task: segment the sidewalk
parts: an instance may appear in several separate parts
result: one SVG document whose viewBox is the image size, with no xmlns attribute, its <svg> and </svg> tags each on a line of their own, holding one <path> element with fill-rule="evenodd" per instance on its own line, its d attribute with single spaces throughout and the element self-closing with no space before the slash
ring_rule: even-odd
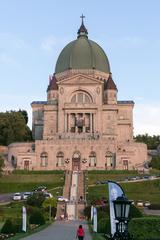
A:
<svg viewBox="0 0 160 240">
<path fill-rule="evenodd" d="M 39 232 L 29 236 L 25 238 L 22 239 L 27 240 L 75 240 L 76 238 L 76 231 L 79 225 L 82 224 L 85 230 L 86 235 L 85 239 L 88 240 L 92 240 L 91 236 L 88 229 L 88 225 L 85 222 L 81 221 L 68 221 L 64 222 L 62 221 L 58 221 L 53 224 L 49 226 L 45 229 Z"/>
</svg>

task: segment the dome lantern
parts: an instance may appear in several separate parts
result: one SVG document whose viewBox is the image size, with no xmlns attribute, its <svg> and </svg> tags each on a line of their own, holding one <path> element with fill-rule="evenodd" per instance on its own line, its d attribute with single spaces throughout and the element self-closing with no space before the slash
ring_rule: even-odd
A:
<svg viewBox="0 0 160 240">
<path fill-rule="evenodd" d="M 77 33 L 78 35 L 77 39 L 78 38 L 82 36 L 84 36 L 88 38 L 87 34 L 88 36 L 88 32 L 84 24 L 83 19 L 84 18 L 86 17 L 82 14 L 83 15 L 79 17 L 82 18 L 82 22 L 80 27 Z"/>
</svg>

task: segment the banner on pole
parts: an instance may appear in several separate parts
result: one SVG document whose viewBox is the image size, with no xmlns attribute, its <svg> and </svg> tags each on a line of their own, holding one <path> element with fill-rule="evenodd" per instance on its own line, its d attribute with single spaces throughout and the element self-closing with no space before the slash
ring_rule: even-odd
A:
<svg viewBox="0 0 160 240">
<path fill-rule="evenodd" d="M 93 211 L 94 207 L 92 205 L 91 207 L 91 222 L 93 219 Z"/>
<path fill-rule="evenodd" d="M 96 207 L 93 207 L 93 231 L 96 232 L 97 232 L 97 211 Z"/>
<path fill-rule="evenodd" d="M 22 209 L 22 231 L 26 232 L 27 228 L 27 220 L 26 211 L 26 207 L 23 206 Z"/>
<path fill-rule="evenodd" d="M 108 181 L 109 197 L 109 202 L 110 216 L 111 232 L 111 233 L 113 236 L 116 231 L 116 223 L 114 211 L 113 200 L 114 200 L 118 199 L 116 198 L 121 196 L 125 193 L 124 192 L 120 185 L 112 181 Z"/>
</svg>

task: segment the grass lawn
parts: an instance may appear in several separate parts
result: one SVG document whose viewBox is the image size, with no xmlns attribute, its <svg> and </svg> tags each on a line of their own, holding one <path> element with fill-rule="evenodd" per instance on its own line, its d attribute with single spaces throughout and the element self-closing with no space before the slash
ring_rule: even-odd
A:
<svg viewBox="0 0 160 240">
<path fill-rule="evenodd" d="M 88 171 L 87 178 L 88 176 L 88 183 L 89 185 L 96 184 L 97 181 L 109 180 L 118 181 L 122 181 L 126 179 L 124 178 L 136 176 L 140 176 L 137 171 L 117 171 L 119 170 L 115 171 L 116 170 L 109 171 L 104 170 L 100 171 Z"/>
<path fill-rule="evenodd" d="M 160 201 L 160 180 L 153 180 L 151 181 L 147 180 L 149 181 L 137 182 L 132 182 L 122 183 L 120 184 L 124 190 L 127 197 L 132 200 L 138 200 L 149 201 L 153 204 L 154 203 L 158 204 Z M 90 186 L 88 188 L 88 200 L 90 201 L 94 199 L 100 199 L 103 197 L 107 198 L 108 200 L 108 185 L 106 184 L 102 185 L 98 185 Z"/>
<path fill-rule="evenodd" d="M 58 173 L 60 174 L 54 173 L 49 173 L 51 174 L 46 173 L 42 174 L 32 174 L 28 173 L 22 174 L 13 174 L 6 176 L 1 177 L 0 180 L 0 193 L 23 192 L 24 191 L 31 191 L 35 188 L 41 185 L 45 185 L 49 190 L 51 189 L 53 194 L 56 190 L 57 192 L 56 188 L 61 187 L 64 185 L 64 176 L 63 172 Z"/>
<path fill-rule="evenodd" d="M 101 185 L 95 185 L 96 181 L 110 180 L 117 181 L 123 180 L 128 177 L 137 176 L 139 174 L 135 171 L 89 171 L 86 175 L 88 187 L 88 200 L 90 201 L 94 199 L 101 199 L 99 198 L 104 197 L 108 198 L 108 186 L 107 184 Z M 152 203 L 159 203 L 160 195 L 160 179 L 156 179 L 158 180 L 154 180 L 150 181 L 150 180 L 139 182 L 132 182 L 120 183 L 120 184 L 123 188 L 128 198 L 134 200 L 134 201 L 138 200 L 149 201 Z"/>
</svg>

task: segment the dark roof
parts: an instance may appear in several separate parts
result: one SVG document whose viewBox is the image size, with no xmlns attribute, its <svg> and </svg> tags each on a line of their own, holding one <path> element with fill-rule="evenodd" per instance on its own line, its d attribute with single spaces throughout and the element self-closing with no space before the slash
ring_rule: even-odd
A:
<svg viewBox="0 0 160 240">
<path fill-rule="evenodd" d="M 51 76 L 49 78 L 49 86 L 48 84 L 47 92 L 50 90 L 58 90 L 57 80 L 55 76 L 55 75 Z"/>
<path fill-rule="evenodd" d="M 134 104 L 134 101 L 130 100 L 126 101 L 117 101 L 117 104 Z"/>
<path fill-rule="evenodd" d="M 47 104 L 47 101 L 33 101 L 31 104 L 31 105 L 34 104 Z"/>
<path fill-rule="evenodd" d="M 105 79 L 104 84 L 104 90 L 109 90 L 107 89 L 114 90 L 118 91 L 116 85 L 113 80 L 111 75 L 110 73 L 108 80 L 106 81 Z"/>
</svg>

